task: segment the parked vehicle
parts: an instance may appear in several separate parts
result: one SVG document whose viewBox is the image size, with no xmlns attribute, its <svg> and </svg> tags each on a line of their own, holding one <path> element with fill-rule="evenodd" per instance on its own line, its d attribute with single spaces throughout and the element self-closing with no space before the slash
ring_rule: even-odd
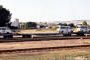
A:
<svg viewBox="0 0 90 60">
<path fill-rule="evenodd" d="M 11 29 L 10 29 L 7 27 L 0 27 L 0 35 L 1 35 L 5 38 L 12 38 L 13 36 Z"/>
<path fill-rule="evenodd" d="M 82 25 L 78 24 L 80 25 L 76 25 L 78 26 L 72 31 L 78 35 L 83 35 L 88 32 L 88 30 L 87 26 L 83 25 Z"/>
<path fill-rule="evenodd" d="M 71 36 L 72 32 L 72 30 L 70 26 L 59 26 L 58 29 L 57 29 L 60 34 L 63 34 L 63 36 Z"/>
</svg>

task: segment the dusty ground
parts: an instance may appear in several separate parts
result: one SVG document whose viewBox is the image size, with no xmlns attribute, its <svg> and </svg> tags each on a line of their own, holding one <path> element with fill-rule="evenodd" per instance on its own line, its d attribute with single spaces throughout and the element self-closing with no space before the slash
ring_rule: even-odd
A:
<svg viewBox="0 0 90 60">
<path fill-rule="evenodd" d="M 85 45 L 90 44 L 90 39 L 82 39 L 84 40 L 80 39 L 82 40 L 79 39 L 77 40 L 57 40 L 43 41 L 37 41 L 23 42 L 18 42 L 4 43 L 0 43 L 0 50 L 13 49 L 21 49 L 32 48 L 36 48 L 49 47 L 55 47 L 66 46 L 70 46 L 79 45 L 83 45 L 84 44 Z"/>
<path fill-rule="evenodd" d="M 18 53 L 8 54 L 0 54 L 0 60 L 90 60 L 90 48 L 87 48 L 83 49 L 85 48 L 82 48 L 78 49 L 74 49 L 62 50 L 48 51 L 44 51 L 40 52 L 42 51 L 38 52 L 33 52 L 35 53 L 27 52 L 23 52 L 20 54 L 21 53 L 16 54 Z"/>
<path fill-rule="evenodd" d="M 78 49 L 80 48 L 74 49 L 75 48 L 69 49 L 68 49 L 62 50 L 64 49 L 60 50 L 62 49 L 52 51 L 51 49 L 51 51 L 47 51 L 33 52 L 35 53 L 29 52 L 16 53 L 10 54 L 11 53 L 4 54 L 0 54 L 0 60 L 90 60 L 90 47 L 86 47 L 88 48 L 82 48 Z M 36 41 L 24 42 L 20 42 L 6 43 L 0 43 L 0 50 L 5 49 L 10 49 L 25 48 L 35 48 L 48 47 L 63 46 L 78 45 L 86 44 L 90 44 L 90 39 L 86 39 L 82 40 L 78 39 L 79 40 L 57 40 L 43 41 Z"/>
</svg>

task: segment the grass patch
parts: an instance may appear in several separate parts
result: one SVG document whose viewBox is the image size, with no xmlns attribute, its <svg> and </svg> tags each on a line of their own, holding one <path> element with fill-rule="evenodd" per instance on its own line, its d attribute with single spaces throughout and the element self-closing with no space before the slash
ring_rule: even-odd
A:
<svg viewBox="0 0 90 60">
<path fill-rule="evenodd" d="M 72 51 L 74 50 L 70 51 L 69 50 L 67 51 L 59 51 L 61 52 L 57 51 L 51 52 L 47 54 L 33 55 L 25 54 L 27 55 L 22 54 L 24 55 L 11 55 L 13 56 L 9 55 L 4 55 L 0 56 L 0 60 L 90 60 L 90 52 L 88 51 Z"/>
</svg>

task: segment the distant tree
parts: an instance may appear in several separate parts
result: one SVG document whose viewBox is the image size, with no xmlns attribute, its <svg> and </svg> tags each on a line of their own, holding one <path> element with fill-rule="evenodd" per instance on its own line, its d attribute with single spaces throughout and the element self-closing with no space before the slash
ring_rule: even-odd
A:
<svg viewBox="0 0 90 60">
<path fill-rule="evenodd" d="M 86 25 L 87 26 L 88 25 L 86 21 L 84 21 L 83 20 L 82 25 Z"/>
<path fill-rule="evenodd" d="M 62 23 L 57 24 L 60 25 L 62 25 Z"/>
<path fill-rule="evenodd" d="M 11 18 L 11 14 L 10 11 L 5 8 L 2 7 L 4 6 L 0 6 L 0 27 L 5 26 L 7 26 L 8 25 Z"/>
<path fill-rule="evenodd" d="M 62 24 L 65 26 L 67 26 L 67 23 Z"/>
<path fill-rule="evenodd" d="M 67 24 L 65 23 L 60 23 L 57 25 L 67 26 Z"/>
<path fill-rule="evenodd" d="M 69 27 L 74 28 L 76 26 L 72 23 L 68 24 L 68 26 L 71 26 Z"/>
<path fill-rule="evenodd" d="M 20 22 L 20 29 L 28 29 L 27 23 L 25 22 Z"/>
<path fill-rule="evenodd" d="M 37 23 L 35 22 L 27 22 L 27 27 L 30 28 L 36 28 L 37 27 Z"/>
</svg>

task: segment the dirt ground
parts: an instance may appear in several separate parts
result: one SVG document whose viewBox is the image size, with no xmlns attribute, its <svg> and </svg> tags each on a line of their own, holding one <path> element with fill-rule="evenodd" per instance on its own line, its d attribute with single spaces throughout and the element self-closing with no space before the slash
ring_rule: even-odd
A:
<svg viewBox="0 0 90 60">
<path fill-rule="evenodd" d="M 79 48 L 65 49 L 52 50 L 48 51 L 49 50 L 45 51 L 47 50 L 43 51 L 35 52 L 30 52 L 28 51 L 29 52 L 14 53 L 0 54 L 0 60 L 57 60 L 55 59 L 60 60 L 66 60 L 66 58 L 69 58 L 67 60 L 89 60 L 90 58 L 90 47 L 86 47 L 88 48 Z M 0 43 L 0 50 L 13 49 L 19 49 L 24 48 L 22 49 L 31 48 L 36 48 L 49 47 L 64 46 L 79 45 L 83 45 L 84 44 L 85 45 L 90 44 L 90 39 L 85 39 L 81 40 L 83 39 L 80 39 L 76 40 L 57 40 L 43 41 L 37 41 L 23 42 L 16 42 L 4 43 Z"/>
<path fill-rule="evenodd" d="M 76 40 L 57 40 L 43 41 L 35 41 L 21 42 L 16 42 L 4 43 L 0 43 L 0 50 L 4 50 L 13 49 L 24 49 L 33 48 L 37 48 L 50 47 L 54 47 L 67 46 L 81 45 L 85 44 L 83 45 L 88 45 L 86 44 L 90 45 L 90 39 L 80 39 Z"/>
<path fill-rule="evenodd" d="M 75 48 L 70 49 L 66 50 L 68 49 L 62 50 L 58 49 L 60 50 L 49 51 L 45 51 L 33 52 L 27 52 L 17 53 L 9 54 L 11 53 L 7 54 L 0 54 L 0 59 L 3 60 L 56 60 L 56 59 L 59 60 L 89 60 L 90 58 L 90 47 L 88 48 L 82 48 L 78 49 L 80 48 L 74 49 Z M 70 59 L 65 59 L 68 58 Z M 74 59 L 72 59 L 72 58 L 73 58 Z M 55 58 L 55 59 L 54 59 L 54 58 Z"/>
</svg>

